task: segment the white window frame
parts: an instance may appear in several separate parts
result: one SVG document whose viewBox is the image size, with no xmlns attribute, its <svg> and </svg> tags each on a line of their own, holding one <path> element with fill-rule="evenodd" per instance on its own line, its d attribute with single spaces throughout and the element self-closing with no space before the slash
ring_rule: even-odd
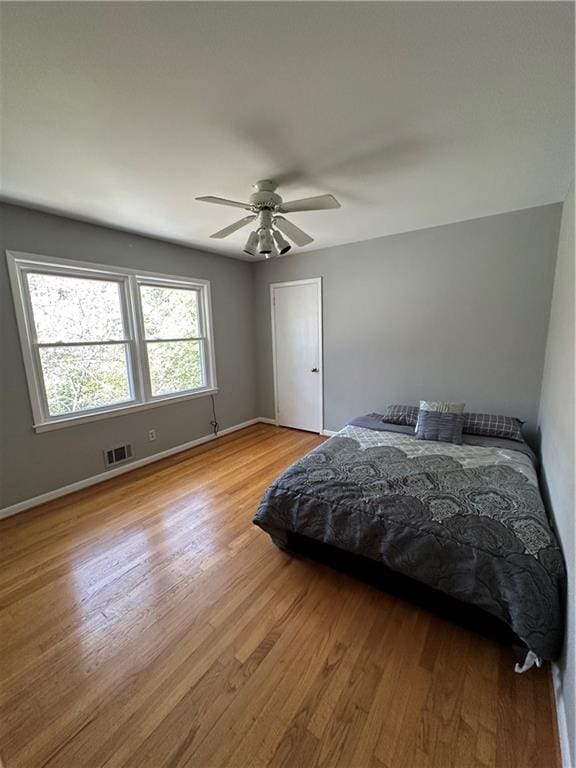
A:
<svg viewBox="0 0 576 768">
<path fill-rule="evenodd" d="M 164 338 L 146 336 L 144 319 L 140 300 L 135 301 L 135 317 L 139 329 L 138 338 L 141 342 L 141 346 L 138 351 L 138 358 L 143 364 L 143 388 L 147 402 L 155 402 L 175 395 L 153 395 L 149 372 L 148 351 L 148 344 L 152 343 L 192 341 L 199 341 L 209 351 L 213 346 L 207 335 L 207 326 L 205 306 L 206 298 L 203 290 L 197 283 L 183 282 L 175 278 L 169 280 L 165 278 L 145 276 L 140 272 L 136 277 L 136 295 L 140 297 L 140 288 L 147 286 L 194 290 L 198 293 L 198 328 L 200 335 L 196 337 Z M 212 362 L 209 354 L 202 356 L 203 377 L 208 385 L 212 378 L 211 374 Z"/>
<path fill-rule="evenodd" d="M 210 282 L 206 280 L 169 275 L 6 250 L 7 261 L 33 416 L 33 428 L 37 433 L 125 414 L 190 399 L 212 395 L 218 392 L 216 376 Z M 99 343 L 123 343 L 128 345 L 130 363 L 128 367 L 129 382 L 132 399 L 118 404 L 87 410 L 63 416 L 50 416 L 46 396 L 29 292 L 25 276 L 30 272 L 40 272 L 92 279 L 104 279 L 120 283 L 120 299 L 126 337 L 124 341 Z M 148 366 L 143 320 L 139 295 L 140 285 L 151 285 L 197 290 L 199 299 L 199 328 L 205 348 L 204 362 L 205 388 L 152 396 Z M 59 344 L 47 344 L 53 347 Z"/>
</svg>

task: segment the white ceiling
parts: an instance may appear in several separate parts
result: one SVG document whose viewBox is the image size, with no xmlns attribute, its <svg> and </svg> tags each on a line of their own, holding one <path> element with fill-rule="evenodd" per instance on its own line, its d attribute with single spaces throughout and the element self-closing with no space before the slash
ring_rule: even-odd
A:
<svg viewBox="0 0 576 768">
<path fill-rule="evenodd" d="M 287 199 L 331 191 L 340 199 L 343 210 L 293 214 L 289 217 L 316 238 L 308 250 L 562 200 L 573 176 L 573 3 L 138 3 L 98 3 L 2 3 L 2 196 L 15 201 L 240 257 L 247 229 L 220 243 L 207 235 L 241 217 L 243 212 L 195 202 L 195 195 L 217 195 L 245 201 L 255 180 L 281 175 L 288 181 L 279 191 Z"/>
</svg>

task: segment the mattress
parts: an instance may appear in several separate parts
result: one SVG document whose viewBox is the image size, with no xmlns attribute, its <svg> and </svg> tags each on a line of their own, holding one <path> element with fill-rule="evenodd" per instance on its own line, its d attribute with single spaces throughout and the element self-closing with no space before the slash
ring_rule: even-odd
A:
<svg viewBox="0 0 576 768">
<path fill-rule="evenodd" d="M 357 419 L 286 470 L 266 491 L 254 520 L 279 547 L 286 547 L 291 532 L 379 561 L 391 569 L 481 609 L 506 623 L 533 653 L 542 659 L 556 660 L 561 652 L 563 635 L 563 607 L 566 579 L 563 557 L 539 493 L 534 456 L 526 444 L 492 438 L 488 441 L 470 439 L 461 445 L 415 439 L 412 428 L 387 427 L 375 414 Z"/>
</svg>

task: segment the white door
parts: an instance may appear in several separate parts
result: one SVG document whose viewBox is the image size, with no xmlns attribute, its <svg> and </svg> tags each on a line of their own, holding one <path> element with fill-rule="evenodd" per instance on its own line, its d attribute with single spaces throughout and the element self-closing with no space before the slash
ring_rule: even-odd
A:
<svg viewBox="0 0 576 768">
<path fill-rule="evenodd" d="M 275 284 L 271 286 L 276 416 L 278 425 L 316 432 L 322 432 L 322 363 L 321 318 L 321 282 L 319 278 L 309 280 Z"/>
</svg>

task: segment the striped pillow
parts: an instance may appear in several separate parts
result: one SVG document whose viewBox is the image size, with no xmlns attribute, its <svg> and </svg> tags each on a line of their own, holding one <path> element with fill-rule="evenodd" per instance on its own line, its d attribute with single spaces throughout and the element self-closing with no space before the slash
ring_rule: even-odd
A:
<svg viewBox="0 0 576 768">
<path fill-rule="evenodd" d="M 507 416 L 478 413 L 465 413 L 463 428 L 464 433 L 487 436 L 497 437 L 519 441 L 524 441 L 521 430 L 523 422 L 516 418 Z"/>
<path fill-rule="evenodd" d="M 420 410 L 415 436 L 419 440 L 439 441 L 456 444 L 462 444 L 462 437 L 463 415 L 449 412 L 431 411 Z"/>
<path fill-rule="evenodd" d="M 420 406 L 416 428 L 416 438 L 420 440 L 431 440 L 458 444 L 462 444 L 463 411 L 464 403 L 452 403 L 440 401 L 420 401 Z"/>
<path fill-rule="evenodd" d="M 456 403 L 441 401 L 428 401 L 420 400 L 420 410 L 431 411 L 445 413 L 456 413 L 460 414 L 463 413 L 464 407 L 464 403 Z"/>
</svg>

